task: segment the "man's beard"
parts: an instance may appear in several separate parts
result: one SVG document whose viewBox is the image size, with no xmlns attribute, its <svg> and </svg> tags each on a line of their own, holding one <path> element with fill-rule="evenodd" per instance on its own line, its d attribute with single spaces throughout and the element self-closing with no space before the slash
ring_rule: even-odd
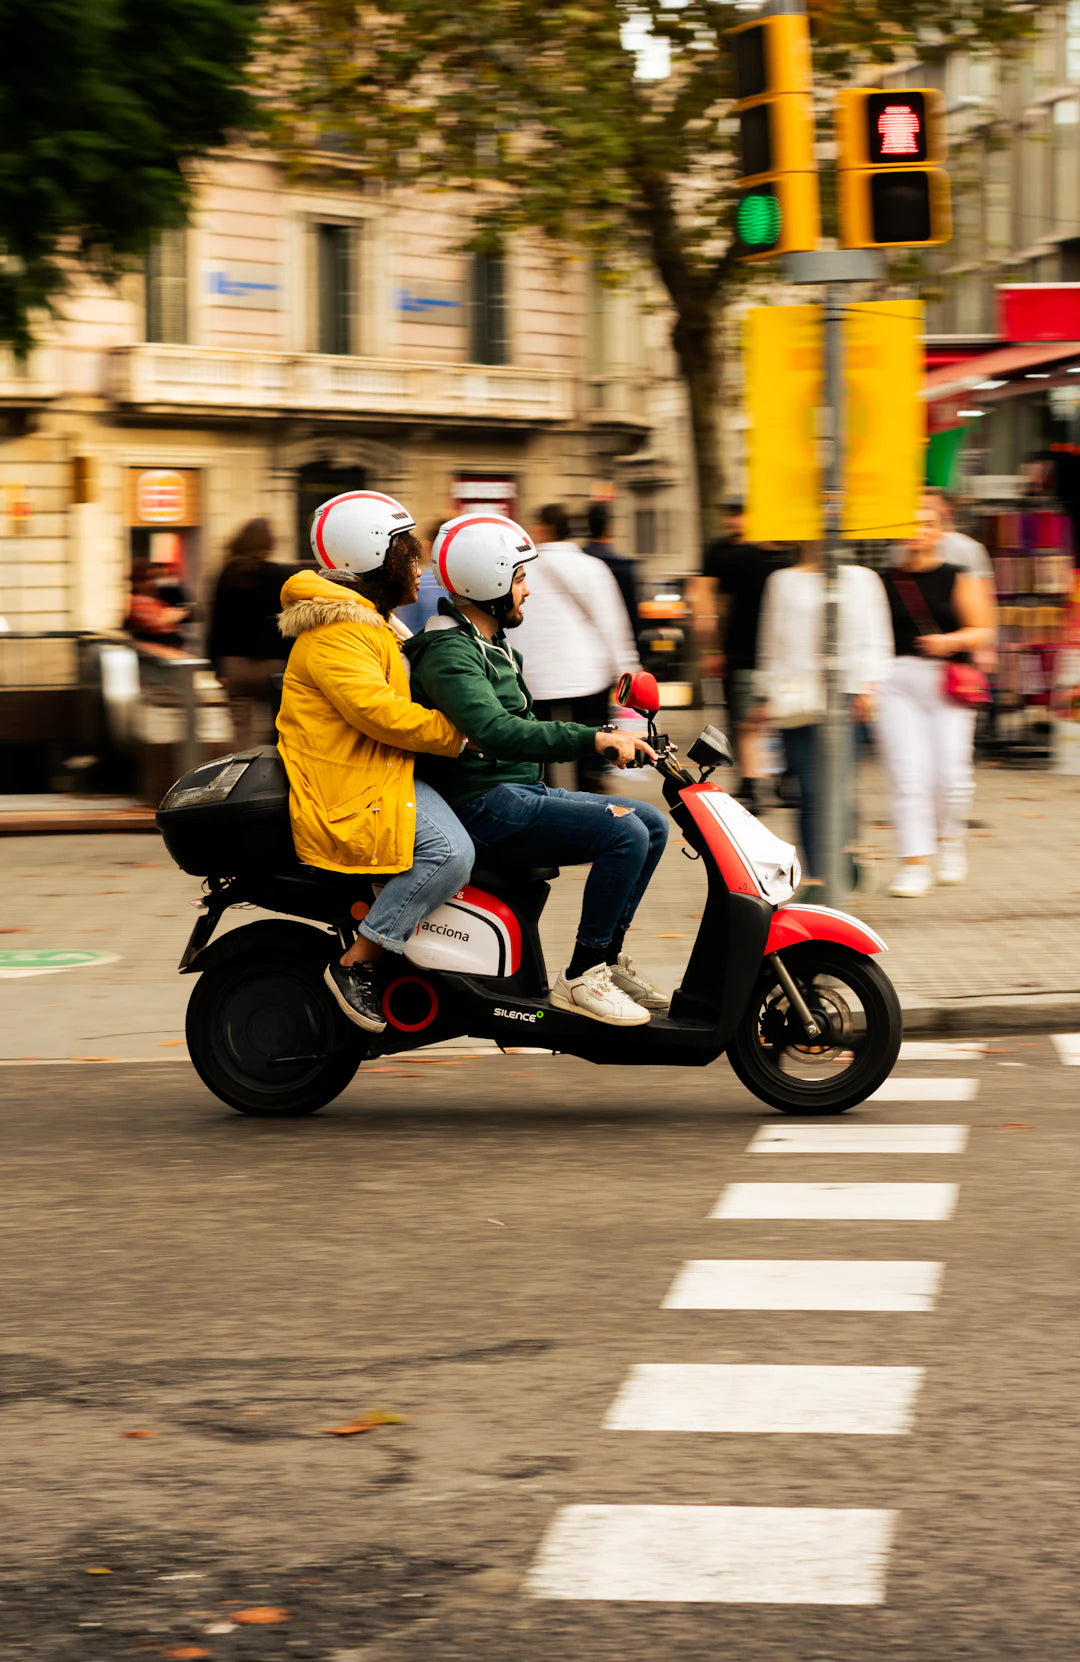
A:
<svg viewBox="0 0 1080 1662">
<path fill-rule="evenodd" d="M 521 606 L 516 606 L 506 616 L 503 621 L 503 629 L 512 629 L 518 627 L 523 621 L 523 614 Z"/>
</svg>

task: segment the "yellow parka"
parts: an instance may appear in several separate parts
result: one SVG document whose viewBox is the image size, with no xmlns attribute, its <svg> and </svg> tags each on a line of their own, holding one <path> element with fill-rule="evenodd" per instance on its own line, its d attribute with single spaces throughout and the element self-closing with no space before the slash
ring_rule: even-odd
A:
<svg viewBox="0 0 1080 1662">
<path fill-rule="evenodd" d="M 446 757 L 458 754 L 464 738 L 442 714 L 413 702 L 398 637 L 371 604 L 349 589 L 309 571 L 290 576 L 282 590 L 281 634 L 294 640 L 285 676 L 278 724 L 279 748 L 290 782 L 290 815 L 297 856 L 304 863 L 339 872 L 395 873 L 408 869 L 414 860 L 415 810 L 413 751 Z"/>
</svg>

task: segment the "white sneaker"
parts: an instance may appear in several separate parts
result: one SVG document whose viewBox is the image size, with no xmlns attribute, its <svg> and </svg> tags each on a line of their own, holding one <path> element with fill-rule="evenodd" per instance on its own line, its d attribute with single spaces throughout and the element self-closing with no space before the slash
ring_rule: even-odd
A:
<svg viewBox="0 0 1080 1662">
<path fill-rule="evenodd" d="M 656 989 L 636 971 L 628 953 L 621 951 L 616 964 L 608 966 L 613 985 L 644 1009 L 667 1010 L 671 1000 Z"/>
<path fill-rule="evenodd" d="M 549 999 L 553 1006 L 609 1024 L 620 1026 L 638 1026 L 650 1021 L 650 1013 L 614 984 L 608 964 L 601 962 L 574 979 L 568 979 L 564 970 L 557 978 Z"/>
<path fill-rule="evenodd" d="M 920 898 L 926 896 L 933 888 L 933 872 L 928 864 L 910 864 L 901 866 L 889 887 L 888 893 L 892 896 L 902 898 Z"/>
<path fill-rule="evenodd" d="M 965 882 L 968 872 L 968 866 L 965 848 L 962 840 L 942 840 L 939 846 L 937 865 L 937 878 L 939 883 L 949 885 Z"/>
</svg>

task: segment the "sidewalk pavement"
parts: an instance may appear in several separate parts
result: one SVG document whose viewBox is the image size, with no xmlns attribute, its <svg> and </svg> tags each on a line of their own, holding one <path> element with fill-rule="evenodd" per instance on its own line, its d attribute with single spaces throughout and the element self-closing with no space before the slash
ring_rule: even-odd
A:
<svg viewBox="0 0 1080 1662">
<path fill-rule="evenodd" d="M 970 879 L 963 887 L 936 889 L 923 901 L 894 901 L 883 892 L 893 869 L 885 798 L 876 769 L 864 768 L 860 780 L 862 845 L 881 880 L 880 891 L 852 896 L 846 906 L 880 932 L 891 948 L 883 963 L 900 993 L 910 1034 L 984 1037 L 1015 1029 L 1080 1030 L 1080 779 L 982 764 L 973 811 Z M 111 832 L 0 837 L 0 981 L 0 1059 L 182 1059 L 184 1010 L 192 982 L 175 971 L 193 922 L 201 883 L 175 869 L 156 835 Z M 704 903 L 702 863 L 685 857 L 676 831 L 629 939 L 634 956 L 649 977 L 670 989 L 681 976 Z M 545 949 L 552 972 L 569 956 L 585 871 L 571 868 L 556 882 L 542 923 Z M 58 972 L 28 974 L 6 954 L 64 948 L 105 955 L 100 961 Z M 778 808 L 764 816 L 779 835 L 794 836 L 794 815 Z M 655 774 L 631 775 L 625 790 L 657 798 Z M 237 910 L 229 920 L 234 927 L 250 920 L 254 913 Z"/>
</svg>

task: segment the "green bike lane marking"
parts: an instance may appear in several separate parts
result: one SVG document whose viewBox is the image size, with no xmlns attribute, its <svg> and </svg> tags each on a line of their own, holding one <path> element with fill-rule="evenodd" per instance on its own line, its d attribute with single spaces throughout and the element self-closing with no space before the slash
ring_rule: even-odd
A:
<svg viewBox="0 0 1080 1662">
<path fill-rule="evenodd" d="M 84 967 L 94 967 L 119 961 L 119 954 L 75 949 L 1 949 L 0 954 L 0 978 L 22 978 Z"/>
</svg>

